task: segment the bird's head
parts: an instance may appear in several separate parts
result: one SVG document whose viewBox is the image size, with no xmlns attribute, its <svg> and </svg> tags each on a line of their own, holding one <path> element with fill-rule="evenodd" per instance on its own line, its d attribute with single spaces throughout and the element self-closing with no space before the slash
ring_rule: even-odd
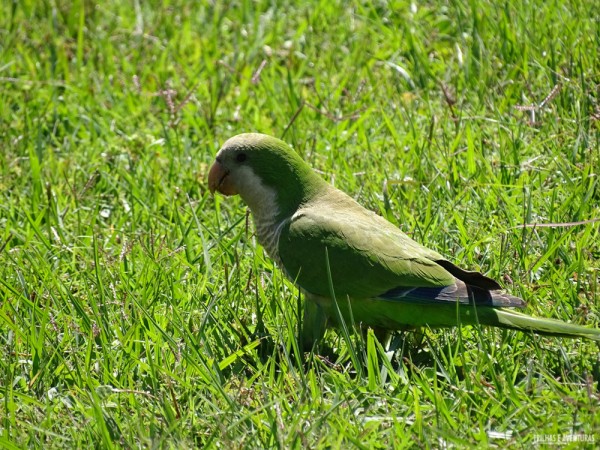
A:
<svg viewBox="0 0 600 450">
<path fill-rule="evenodd" d="M 279 213 L 288 214 L 292 212 L 302 203 L 308 200 L 316 191 L 321 183 L 325 183 L 302 159 L 291 147 L 281 140 L 265 134 L 247 133 L 235 136 L 226 141 L 216 155 L 216 160 L 210 170 L 208 177 L 208 186 L 212 194 L 216 191 L 228 196 L 239 194 L 254 213 L 259 213 L 266 203 L 274 201 Z"/>
</svg>

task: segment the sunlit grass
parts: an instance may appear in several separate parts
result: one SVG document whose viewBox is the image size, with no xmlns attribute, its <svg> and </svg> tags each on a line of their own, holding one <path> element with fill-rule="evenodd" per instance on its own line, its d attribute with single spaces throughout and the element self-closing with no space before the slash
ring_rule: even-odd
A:
<svg viewBox="0 0 600 450">
<path fill-rule="evenodd" d="M 390 2 L 210 2 L 3 2 L 0 11 L 0 378 L 0 446 L 11 448 L 165 447 L 280 448 L 387 448 L 491 446 L 520 448 L 550 436 L 576 435 L 600 441 L 598 346 L 592 343 L 483 328 L 464 328 L 395 336 L 388 351 L 369 331 L 360 336 L 328 333 L 326 354 L 301 356 L 297 341 L 301 298 L 256 242 L 242 201 L 209 196 L 204 179 L 219 144 L 240 131 L 260 131 L 284 138 L 325 178 L 417 239 L 465 268 L 484 271 L 528 302 L 528 313 L 599 327 L 600 219 L 600 115 L 597 11 L 592 2 Z"/>
</svg>

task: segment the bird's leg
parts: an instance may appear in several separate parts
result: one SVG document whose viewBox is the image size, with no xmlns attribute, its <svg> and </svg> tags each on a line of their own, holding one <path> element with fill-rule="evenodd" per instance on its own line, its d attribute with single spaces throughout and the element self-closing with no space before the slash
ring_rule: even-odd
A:
<svg viewBox="0 0 600 450">
<path fill-rule="evenodd" d="M 321 306 L 313 299 L 309 296 L 305 296 L 303 320 L 300 332 L 301 342 L 304 351 L 308 351 L 312 350 L 314 345 L 319 343 L 319 341 L 323 338 L 327 324 L 327 315 Z"/>
<path fill-rule="evenodd" d="M 391 339 L 391 335 L 390 331 L 384 328 L 377 327 L 373 327 L 374 334 L 377 339 L 387 351 L 387 349 L 390 343 Z"/>
</svg>

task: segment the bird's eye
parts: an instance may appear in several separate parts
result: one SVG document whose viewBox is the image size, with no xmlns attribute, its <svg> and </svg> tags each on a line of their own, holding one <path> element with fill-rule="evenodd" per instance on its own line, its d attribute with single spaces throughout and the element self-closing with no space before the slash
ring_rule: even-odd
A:
<svg viewBox="0 0 600 450">
<path fill-rule="evenodd" d="M 244 153 L 238 153 L 236 157 L 236 161 L 242 163 L 240 162 L 244 162 L 247 158 L 247 155 Z"/>
</svg>

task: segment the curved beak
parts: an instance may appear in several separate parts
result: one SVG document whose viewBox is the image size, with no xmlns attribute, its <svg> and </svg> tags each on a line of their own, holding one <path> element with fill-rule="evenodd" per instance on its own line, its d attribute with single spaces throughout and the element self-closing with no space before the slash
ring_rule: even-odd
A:
<svg viewBox="0 0 600 450">
<path fill-rule="evenodd" d="M 234 187 L 229 176 L 229 172 L 219 161 L 215 161 L 210 170 L 208 176 L 208 186 L 212 195 L 216 190 L 224 195 L 228 196 L 238 194 Z"/>
</svg>

